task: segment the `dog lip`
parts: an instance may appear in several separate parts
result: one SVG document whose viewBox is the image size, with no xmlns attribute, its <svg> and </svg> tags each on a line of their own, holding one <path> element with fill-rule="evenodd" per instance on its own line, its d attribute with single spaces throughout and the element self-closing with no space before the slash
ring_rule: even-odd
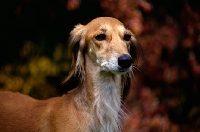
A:
<svg viewBox="0 0 200 132">
<path fill-rule="evenodd" d="M 118 72 L 129 72 L 130 70 L 130 68 L 131 66 L 127 68 L 124 68 L 118 67 Z"/>
<path fill-rule="evenodd" d="M 125 74 L 130 70 L 117 70 L 115 71 L 110 71 L 114 74 Z"/>
<path fill-rule="evenodd" d="M 126 72 L 130 70 L 127 69 L 118 69 L 118 72 Z"/>
</svg>

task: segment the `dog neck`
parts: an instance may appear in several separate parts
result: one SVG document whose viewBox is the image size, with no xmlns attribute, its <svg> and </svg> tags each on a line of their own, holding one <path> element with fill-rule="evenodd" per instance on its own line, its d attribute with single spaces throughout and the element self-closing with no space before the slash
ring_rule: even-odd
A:
<svg viewBox="0 0 200 132">
<path fill-rule="evenodd" d="M 87 55 L 85 56 L 85 60 L 87 60 L 85 63 L 85 75 L 84 79 L 83 84 L 79 86 L 80 92 L 81 90 L 77 104 L 80 105 L 80 100 L 84 106 L 84 104 L 88 107 L 88 109 L 92 114 L 93 117 L 90 117 L 94 120 L 95 118 L 96 120 L 92 122 L 95 124 L 91 125 L 93 130 L 91 131 L 119 131 L 121 127 L 120 116 L 123 112 L 121 108 L 121 75 L 106 72 L 102 72 L 99 66 L 94 65 Z M 82 101 L 85 100 L 85 103 Z"/>
</svg>

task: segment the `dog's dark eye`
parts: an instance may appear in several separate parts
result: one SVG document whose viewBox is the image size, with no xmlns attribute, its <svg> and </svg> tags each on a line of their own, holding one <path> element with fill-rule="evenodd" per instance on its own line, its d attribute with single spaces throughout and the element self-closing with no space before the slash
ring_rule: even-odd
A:
<svg viewBox="0 0 200 132">
<path fill-rule="evenodd" d="M 125 41 L 129 41 L 131 39 L 131 35 L 129 34 L 125 34 L 123 38 Z"/>
<path fill-rule="evenodd" d="M 100 34 L 96 36 L 95 39 L 99 41 L 106 40 L 106 35 L 104 34 Z"/>
</svg>

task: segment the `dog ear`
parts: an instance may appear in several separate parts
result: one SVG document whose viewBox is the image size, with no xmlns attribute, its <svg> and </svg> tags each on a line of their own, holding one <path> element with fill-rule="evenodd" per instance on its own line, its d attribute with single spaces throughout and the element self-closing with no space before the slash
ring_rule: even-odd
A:
<svg viewBox="0 0 200 132">
<path fill-rule="evenodd" d="M 130 89 L 132 84 L 132 79 L 134 78 L 134 74 L 133 71 L 130 72 L 124 75 L 123 79 L 122 83 L 123 82 L 122 100 L 124 101 L 129 92 Z M 133 39 L 131 39 L 131 43 L 128 48 L 129 48 L 129 52 L 132 58 L 133 58 L 133 62 L 139 61 L 138 60 L 140 55 L 141 49 L 141 47 L 137 39 L 135 38 Z"/>
<path fill-rule="evenodd" d="M 74 29 L 70 32 L 70 37 L 68 41 L 68 46 L 72 55 L 72 69 L 69 74 L 68 76 L 62 83 L 68 87 L 69 87 L 69 89 L 68 91 L 76 87 L 76 86 L 84 80 L 85 71 L 84 66 L 84 48 L 85 40 L 84 36 L 85 26 L 80 24 L 77 24 Z M 73 85 L 76 84 L 78 84 L 77 85 Z"/>
<path fill-rule="evenodd" d="M 125 74 L 122 78 L 122 84 L 123 82 L 122 86 L 123 84 L 122 93 L 122 101 L 124 101 L 128 94 L 131 86 L 132 78 L 131 78 L 129 73 Z"/>
<path fill-rule="evenodd" d="M 141 47 L 139 42 L 136 38 L 132 38 L 134 39 L 131 39 L 131 43 L 129 47 L 129 52 L 132 58 L 133 58 L 133 62 L 137 61 L 139 58 L 140 53 L 141 51 Z"/>
</svg>

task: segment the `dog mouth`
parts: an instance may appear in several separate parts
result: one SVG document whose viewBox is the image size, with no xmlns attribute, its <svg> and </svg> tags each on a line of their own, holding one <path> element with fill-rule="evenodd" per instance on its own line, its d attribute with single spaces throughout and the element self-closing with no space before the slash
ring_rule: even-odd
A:
<svg viewBox="0 0 200 132">
<path fill-rule="evenodd" d="M 125 68 L 118 67 L 118 70 L 116 72 L 121 74 L 126 73 L 131 71 L 132 67 L 133 66 L 129 66 L 131 67 Z"/>
<path fill-rule="evenodd" d="M 102 71 L 111 72 L 115 74 L 123 74 L 131 71 L 132 67 L 132 64 L 130 67 L 126 68 L 120 67 L 120 66 L 113 63 L 105 62 L 103 62 L 100 66 Z"/>
<path fill-rule="evenodd" d="M 126 72 L 130 71 L 129 68 L 124 68 L 126 69 L 122 68 L 118 68 L 118 72 Z"/>
</svg>

